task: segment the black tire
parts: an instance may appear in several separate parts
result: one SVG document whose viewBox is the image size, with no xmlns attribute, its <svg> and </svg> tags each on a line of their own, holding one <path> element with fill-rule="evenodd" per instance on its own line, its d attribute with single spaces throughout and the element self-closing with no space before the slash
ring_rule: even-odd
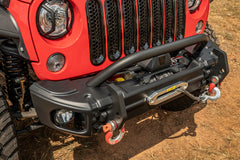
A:
<svg viewBox="0 0 240 160">
<path fill-rule="evenodd" d="M 3 96 L 2 92 L 0 90 L 0 159 L 3 160 L 19 160 L 20 158 L 19 154 L 17 141 L 15 129 L 11 116 L 8 110 L 8 106 L 6 101 Z"/>
<path fill-rule="evenodd" d="M 170 102 L 161 106 L 161 108 L 169 111 L 180 111 L 188 108 L 193 105 L 195 101 L 186 96 L 182 96 L 184 97 L 177 98 L 177 99 Z M 207 23 L 204 33 L 204 34 L 208 35 L 209 38 L 215 43 L 219 46 L 220 44 L 218 38 L 217 38 L 214 30 L 213 30 L 211 25 Z M 199 96 L 201 92 L 200 91 L 200 90 L 194 93 L 195 96 Z"/>
<path fill-rule="evenodd" d="M 209 39 L 210 39 L 216 44 L 219 46 L 220 46 L 220 43 L 217 37 L 216 36 L 215 32 L 210 24 L 209 25 L 207 22 L 206 27 L 204 31 L 204 34 L 208 35 Z"/>
</svg>

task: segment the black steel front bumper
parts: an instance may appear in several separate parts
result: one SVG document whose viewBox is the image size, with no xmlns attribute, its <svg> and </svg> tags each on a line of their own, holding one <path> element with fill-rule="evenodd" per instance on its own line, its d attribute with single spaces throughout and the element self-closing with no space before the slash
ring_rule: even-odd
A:
<svg viewBox="0 0 240 160">
<path fill-rule="evenodd" d="M 221 50 L 214 44 L 204 35 L 197 35 L 179 41 L 142 51 L 124 58 L 116 62 L 98 74 L 94 77 L 83 78 L 74 80 L 52 81 L 40 81 L 33 84 L 30 88 L 33 104 L 36 109 L 41 122 L 49 127 L 73 134 L 84 136 L 89 136 L 96 132 L 100 132 L 102 127 L 108 120 L 115 120 L 119 121 L 119 129 L 126 120 L 142 113 L 152 108 L 147 101 L 147 98 L 157 90 L 171 86 L 180 82 L 184 82 L 188 84 L 187 91 L 192 92 L 197 90 L 209 84 L 211 76 L 218 76 L 221 83 L 229 72 L 226 53 Z M 181 50 L 188 46 L 194 45 L 199 43 L 200 49 L 196 50 L 196 56 L 187 69 L 160 80 L 146 84 L 139 84 L 139 82 L 134 80 L 129 80 L 119 83 L 106 83 L 106 81 L 121 70 L 141 61 L 161 55 Z M 61 109 L 65 109 L 73 111 L 78 116 L 77 121 L 81 121 L 81 127 L 67 127 L 56 124 L 54 120 L 54 114 Z"/>
</svg>

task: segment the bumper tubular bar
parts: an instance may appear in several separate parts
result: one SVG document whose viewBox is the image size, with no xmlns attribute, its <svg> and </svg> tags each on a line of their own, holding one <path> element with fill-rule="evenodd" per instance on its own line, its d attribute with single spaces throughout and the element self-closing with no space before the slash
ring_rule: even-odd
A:
<svg viewBox="0 0 240 160">
<path fill-rule="evenodd" d="M 147 50 L 140 51 L 134 54 L 129 55 L 121 59 L 114 63 L 98 74 L 86 84 L 89 87 L 97 87 L 117 73 L 123 69 L 130 66 L 131 65 L 142 61 L 153 57 L 159 56 L 166 53 L 173 52 L 192 45 L 199 43 L 203 43 L 204 47 L 208 42 L 209 39 L 208 39 L 207 35 L 203 34 L 202 34 L 190 37 L 177 41 L 167 44 L 158 47 L 154 47 Z"/>
</svg>

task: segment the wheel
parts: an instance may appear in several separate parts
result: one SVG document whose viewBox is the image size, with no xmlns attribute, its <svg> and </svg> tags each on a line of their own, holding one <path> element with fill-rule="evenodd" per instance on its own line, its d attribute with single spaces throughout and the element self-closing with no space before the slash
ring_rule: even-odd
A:
<svg viewBox="0 0 240 160">
<path fill-rule="evenodd" d="M 19 154 L 17 141 L 15 129 L 11 116 L 9 112 L 7 103 L 1 91 L 0 92 L 0 159 L 3 160 L 19 160 Z"/>
<path fill-rule="evenodd" d="M 217 37 L 216 36 L 215 32 L 210 24 L 209 25 L 207 21 L 206 27 L 204 31 L 204 34 L 208 35 L 209 39 L 210 39 L 216 44 L 219 46 L 220 46 L 220 43 Z"/>
<path fill-rule="evenodd" d="M 161 106 L 161 108 L 166 110 L 173 111 L 179 111 L 189 108 L 191 106 L 192 106 L 195 101 L 190 98 L 186 96 L 181 96 L 183 97 L 177 98 L 177 99 L 170 102 Z M 219 46 L 220 44 L 218 38 L 217 38 L 214 30 L 213 30 L 211 25 L 207 23 L 206 27 L 204 31 L 204 34 L 208 35 L 209 39 L 210 39 Z M 201 93 L 199 89 L 198 91 L 194 92 L 195 97 L 196 96 L 199 96 Z"/>
</svg>

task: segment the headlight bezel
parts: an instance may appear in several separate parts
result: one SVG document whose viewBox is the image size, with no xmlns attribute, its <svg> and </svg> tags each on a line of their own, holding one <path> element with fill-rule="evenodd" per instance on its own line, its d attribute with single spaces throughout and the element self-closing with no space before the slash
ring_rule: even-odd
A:
<svg viewBox="0 0 240 160">
<path fill-rule="evenodd" d="M 52 1 L 52 3 L 57 2 L 61 2 L 66 3 L 67 7 L 65 8 L 67 8 L 65 12 L 66 16 L 66 31 L 56 36 L 57 35 L 53 36 L 50 34 L 52 33 L 56 30 L 56 26 L 55 19 L 56 19 L 54 11 L 52 10 L 44 4 L 51 2 L 51 1 L 47 0 L 44 0 L 39 6 L 37 10 L 36 17 L 36 23 L 37 29 L 41 36 L 43 36 L 45 38 L 52 40 L 58 39 L 64 37 L 71 29 L 73 25 L 74 17 L 73 7 L 72 7 L 71 3 L 67 0 L 52 0 Z M 52 26 L 50 30 L 51 31 L 45 32 L 43 31 L 41 26 L 40 23 L 40 15 L 41 9 L 45 9 L 50 15 L 51 13 L 52 21 Z M 69 15 L 68 10 L 70 10 L 71 16 L 70 14 L 71 18 L 70 23 L 68 22 L 69 20 Z"/>
<path fill-rule="evenodd" d="M 194 1 L 192 5 L 190 7 L 189 5 L 189 1 L 191 0 L 188 0 L 188 8 L 190 12 L 191 13 L 195 12 L 199 7 L 201 5 L 202 1 L 203 0 L 192 0 Z"/>
</svg>

